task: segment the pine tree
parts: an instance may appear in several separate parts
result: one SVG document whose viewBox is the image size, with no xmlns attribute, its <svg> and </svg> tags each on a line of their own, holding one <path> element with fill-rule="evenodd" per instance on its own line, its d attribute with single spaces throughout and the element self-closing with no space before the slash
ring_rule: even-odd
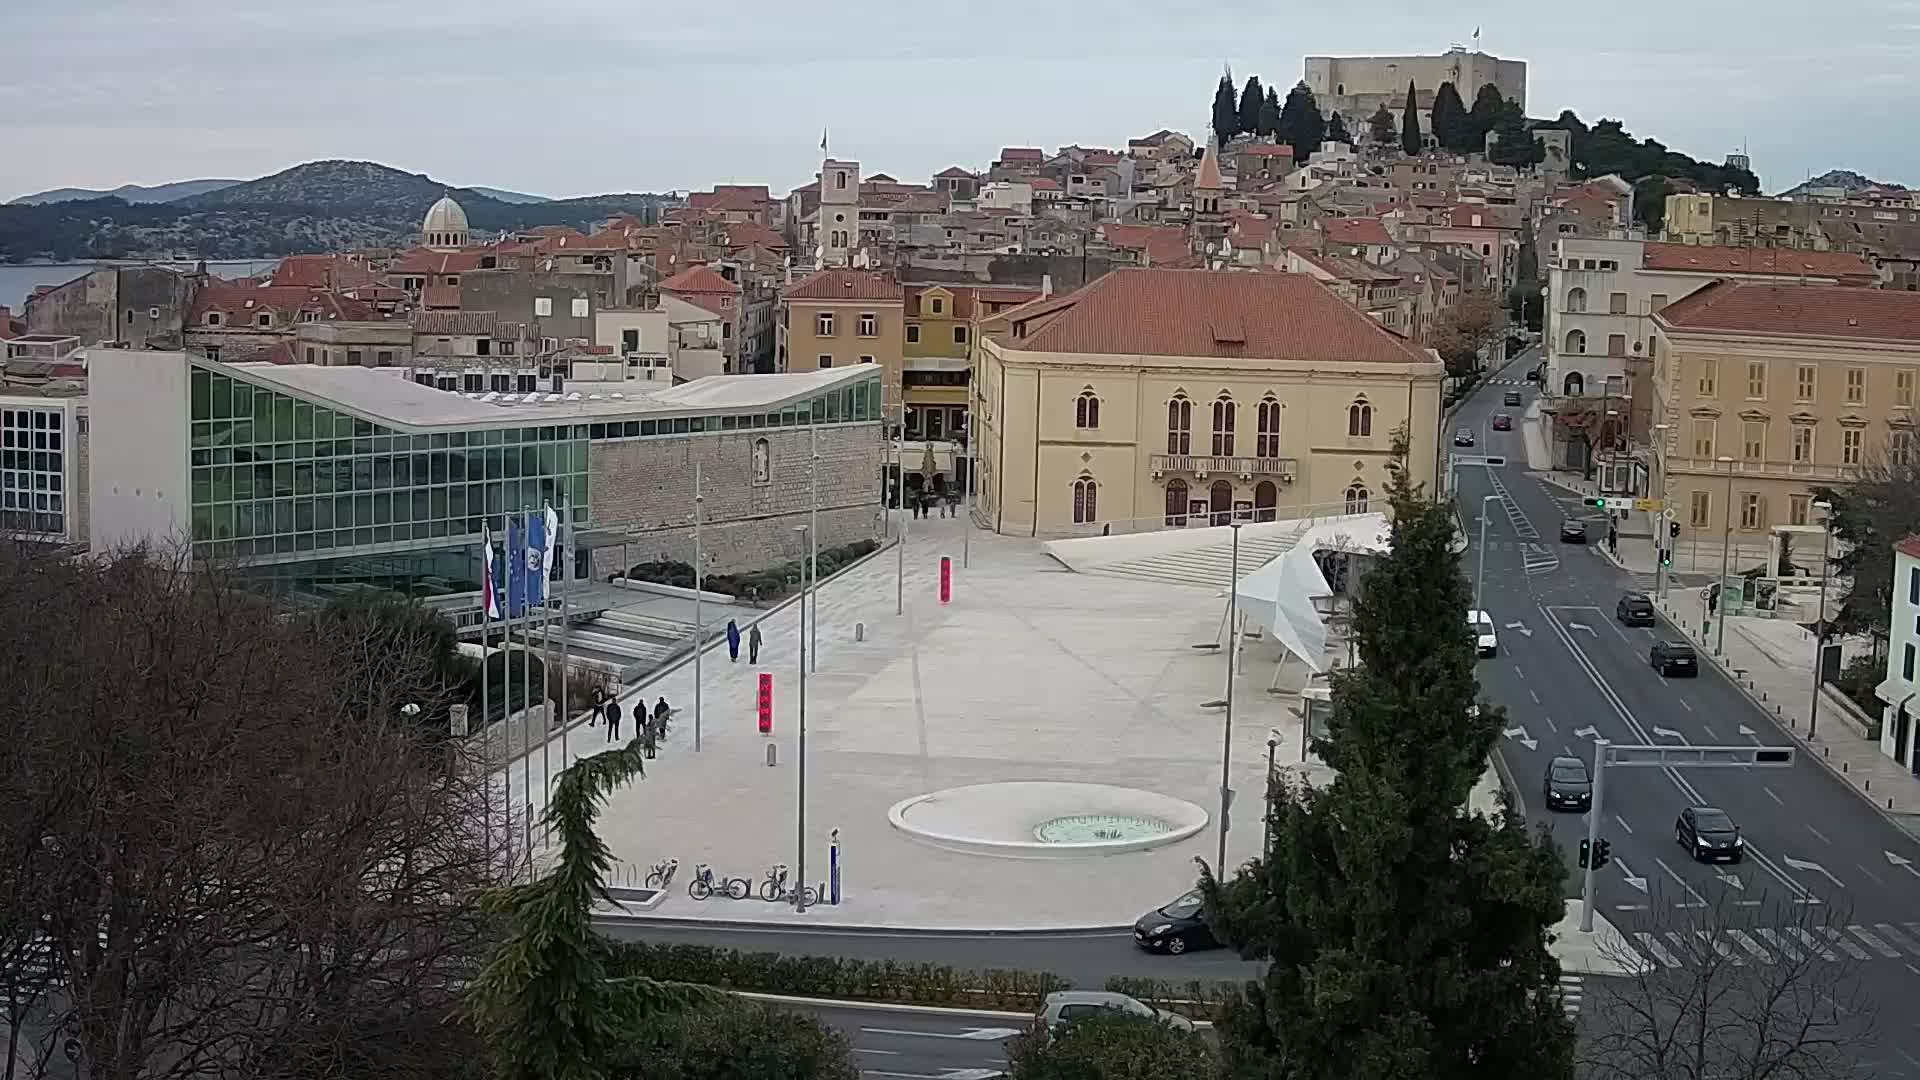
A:
<svg viewBox="0 0 1920 1080">
<path fill-rule="evenodd" d="M 1275 136 L 1279 129 L 1281 110 L 1281 104 L 1275 88 L 1268 85 L 1261 109 L 1258 134 L 1268 137 Z"/>
<path fill-rule="evenodd" d="M 1467 120 L 1466 108 L 1453 82 L 1442 82 L 1436 91 L 1430 121 L 1431 133 L 1440 145 L 1457 153 L 1466 153 L 1473 148 L 1466 143 Z"/>
<path fill-rule="evenodd" d="M 1469 152 L 1483 152 L 1486 135 L 1499 123 L 1506 101 L 1495 84 L 1488 83 L 1479 88 L 1468 116 L 1468 122 L 1463 133 L 1463 138 Z"/>
<path fill-rule="evenodd" d="M 1219 143 L 1224 143 L 1238 133 L 1238 110 L 1236 102 L 1237 97 L 1232 76 L 1230 70 L 1223 74 L 1217 87 L 1212 112 L 1212 126 L 1215 138 Z"/>
<path fill-rule="evenodd" d="M 1282 108 L 1277 132 L 1279 139 L 1293 147 L 1296 163 L 1304 163 L 1323 141 L 1326 124 L 1311 90 L 1303 79 L 1291 89 Z"/>
<path fill-rule="evenodd" d="M 1325 141 L 1343 143 L 1351 145 L 1354 141 L 1347 128 L 1340 112 L 1336 111 L 1331 114 L 1326 127 Z"/>
<path fill-rule="evenodd" d="M 1464 625 L 1471 592 L 1452 547 L 1456 530 L 1450 506 L 1426 499 L 1409 476 L 1404 428 L 1397 436 L 1390 489 L 1390 549 L 1360 581 L 1352 630 L 1359 648 L 1359 665 L 1335 674 L 1328 729 L 1311 746 L 1338 774 L 1325 788 L 1280 785 L 1268 803 L 1272 848 L 1224 883 L 1202 873 L 1216 931 L 1246 958 L 1270 960 L 1264 975 L 1226 1008 L 1217 1026 L 1230 1075 L 1281 1080 L 1565 1080 L 1572 1075 L 1574 1036 L 1558 995 L 1559 966 L 1548 949 L 1550 929 L 1564 914 L 1564 865 L 1549 836 L 1532 836 L 1511 808 L 1490 818 L 1464 806 L 1505 723 L 1502 709 L 1477 701 L 1476 648 Z"/>
<path fill-rule="evenodd" d="M 1238 118 L 1238 131 L 1242 134 L 1253 134 L 1259 132 L 1260 112 L 1265 100 L 1265 96 L 1261 81 L 1256 74 L 1248 78 L 1240 95 L 1237 112 Z"/>
<path fill-rule="evenodd" d="M 1545 148 L 1529 131 L 1524 113 L 1519 104 L 1509 101 L 1503 104 L 1500 116 L 1493 130 L 1498 140 L 1488 155 L 1491 162 L 1522 168 L 1530 167 L 1545 159 Z"/>
<path fill-rule="evenodd" d="M 1417 94 L 1414 83 L 1410 80 L 1404 105 L 1400 131 L 1401 146 L 1403 153 L 1409 156 L 1417 156 L 1421 151 L 1423 142 L 1418 113 Z"/>
<path fill-rule="evenodd" d="M 1397 129 L 1392 115 L 1383 101 L 1368 121 L 1370 138 L 1375 144 L 1383 145 L 1393 142 L 1397 137 Z"/>
</svg>

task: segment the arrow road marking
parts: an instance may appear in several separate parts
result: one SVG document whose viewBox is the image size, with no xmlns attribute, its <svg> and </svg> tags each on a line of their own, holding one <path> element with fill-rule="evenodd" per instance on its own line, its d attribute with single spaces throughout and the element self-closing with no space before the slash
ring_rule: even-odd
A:
<svg viewBox="0 0 1920 1080">
<path fill-rule="evenodd" d="M 1022 1029 L 1014 1028 L 971 1028 L 961 1032 L 945 1032 L 886 1029 L 861 1027 L 862 1033 L 886 1035 L 978 1041 L 992 1041 L 1001 1040 L 1022 1034 Z"/>
<path fill-rule="evenodd" d="M 1704 898 L 1680 875 L 1661 859 L 1656 858 L 1656 864 L 1692 898 L 1689 903 L 1677 903 L 1676 907 L 1689 908 L 1706 908 L 1707 904 Z"/>
<path fill-rule="evenodd" d="M 1615 859 L 1614 862 L 1618 865 L 1626 883 L 1644 894 L 1648 892 L 1648 886 L 1645 878 L 1632 875 L 1630 870 L 1623 860 Z"/>
<path fill-rule="evenodd" d="M 1537 740 L 1530 737 L 1524 727 L 1504 729 L 1505 737 L 1518 741 L 1530 751 L 1536 750 L 1538 744 Z"/>
<path fill-rule="evenodd" d="M 1506 628 L 1516 630 L 1524 636 L 1530 639 L 1533 635 L 1533 631 L 1527 627 L 1523 622 L 1515 621 L 1504 624 Z"/>
<path fill-rule="evenodd" d="M 1737 729 L 1739 735 L 1743 737 L 1756 738 L 1756 732 L 1751 728 L 1746 725 L 1740 724 Z"/>
<path fill-rule="evenodd" d="M 1732 872 L 1720 871 L 1715 874 L 1721 882 L 1737 890 L 1744 891 L 1745 885 L 1738 875 Z"/>
<path fill-rule="evenodd" d="M 1782 855 L 1781 861 L 1791 868 L 1798 870 L 1815 872 L 1825 877 L 1838 888 L 1845 888 L 1844 884 L 1840 880 L 1818 863 L 1798 859 Z"/>
<path fill-rule="evenodd" d="M 1574 736 L 1584 738 L 1593 738 L 1597 736 L 1597 729 L 1591 725 L 1574 730 Z"/>
<path fill-rule="evenodd" d="M 1584 631 L 1597 637 L 1597 632 L 1591 627 L 1583 623 L 1570 621 L 1565 624 L 1569 630 L 1573 630 Z"/>
<path fill-rule="evenodd" d="M 1911 860 L 1887 850 L 1884 854 L 1889 864 L 1902 869 L 1920 879 L 1920 868 L 1916 868 Z"/>
<path fill-rule="evenodd" d="M 1682 739 L 1685 737 L 1680 732 L 1670 729 L 1656 726 L 1652 729 L 1655 736 L 1677 739 Z"/>
</svg>

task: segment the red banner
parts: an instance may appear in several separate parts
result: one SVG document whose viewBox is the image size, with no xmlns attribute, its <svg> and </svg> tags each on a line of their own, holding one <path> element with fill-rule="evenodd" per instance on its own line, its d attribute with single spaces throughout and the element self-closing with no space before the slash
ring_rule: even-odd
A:
<svg viewBox="0 0 1920 1080">
<path fill-rule="evenodd" d="M 950 603 L 952 592 L 952 574 L 950 557 L 942 556 L 940 566 L 939 595 L 940 603 L 945 604 Z"/>
<path fill-rule="evenodd" d="M 757 714 L 759 732 L 764 735 L 771 734 L 773 723 L 773 673 L 761 672 L 758 676 Z"/>
</svg>

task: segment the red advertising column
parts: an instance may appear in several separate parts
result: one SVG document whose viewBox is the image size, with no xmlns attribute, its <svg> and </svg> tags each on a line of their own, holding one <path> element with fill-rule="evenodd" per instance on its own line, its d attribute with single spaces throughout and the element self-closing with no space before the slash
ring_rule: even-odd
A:
<svg viewBox="0 0 1920 1080">
<path fill-rule="evenodd" d="M 773 673 L 763 672 L 758 675 L 757 713 L 759 733 L 769 736 L 772 732 L 773 716 Z"/>
<path fill-rule="evenodd" d="M 951 601 L 952 587 L 951 558 L 943 555 L 940 564 L 939 595 L 940 603 L 945 604 Z"/>
</svg>

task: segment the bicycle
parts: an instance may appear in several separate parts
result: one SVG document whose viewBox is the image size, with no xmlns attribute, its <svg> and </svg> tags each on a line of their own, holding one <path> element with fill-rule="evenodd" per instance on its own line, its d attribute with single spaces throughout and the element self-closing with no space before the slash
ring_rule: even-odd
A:
<svg viewBox="0 0 1920 1080">
<path fill-rule="evenodd" d="M 762 900 L 773 903 L 794 901 L 797 891 L 802 906 L 811 906 L 817 903 L 817 891 L 811 886 L 797 886 L 793 889 L 789 889 L 787 880 L 789 867 L 785 864 L 775 864 L 767 871 L 759 889 L 759 894 Z"/>
<path fill-rule="evenodd" d="M 703 863 L 696 864 L 693 877 L 689 884 L 689 895 L 696 900 L 703 901 L 717 894 L 733 900 L 742 900 L 747 898 L 751 890 L 751 885 L 746 878 L 717 878 L 709 866 Z"/>
<path fill-rule="evenodd" d="M 668 858 L 653 864 L 645 879 L 645 887 L 664 891 L 670 885 L 678 867 L 678 860 L 674 858 Z"/>
</svg>

